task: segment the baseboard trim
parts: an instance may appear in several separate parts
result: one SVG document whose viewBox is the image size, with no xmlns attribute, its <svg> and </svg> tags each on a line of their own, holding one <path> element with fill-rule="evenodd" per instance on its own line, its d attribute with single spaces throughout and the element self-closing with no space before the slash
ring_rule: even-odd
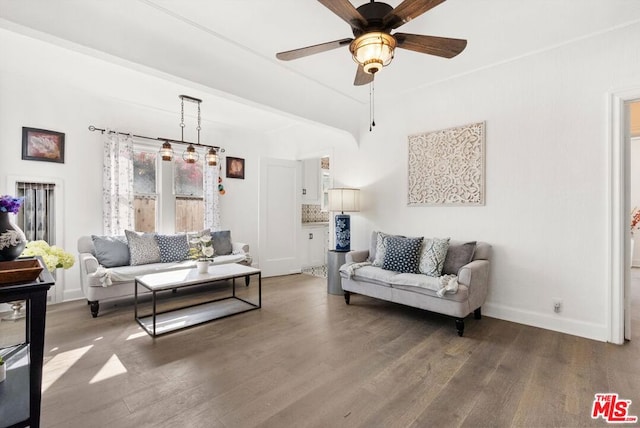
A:
<svg viewBox="0 0 640 428">
<path fill-rule="evenodd" d="M 483 315 L 504 320 L 567 334 L 604 342 L 607 342 L 609 338 L 608 330 L 606 325 L 591 323 L 566 318 L 561 314 L 544 314 L 537 312 L 522 310 L 491 303 L 487 303 L 481 307 Z"/>
</svg>

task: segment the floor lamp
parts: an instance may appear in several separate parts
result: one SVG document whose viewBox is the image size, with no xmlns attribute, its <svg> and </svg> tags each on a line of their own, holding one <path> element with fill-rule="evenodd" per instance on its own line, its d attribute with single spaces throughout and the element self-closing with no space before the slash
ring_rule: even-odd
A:
<svg viewBox="0 0 640 428">
<path fill-rule="evenodd" d="M 328 190 L 329 211 L 336 212 L 341 212 L 335 216 L 335 228 L 336 238 L 335 243 L 336 247 L 335 250 L 339 252 L 345 252 L 350 251 L 350 216 L 344 212 L 360 212 L 359 189 L 349 188 L 333 188 Z"/>
</svg>

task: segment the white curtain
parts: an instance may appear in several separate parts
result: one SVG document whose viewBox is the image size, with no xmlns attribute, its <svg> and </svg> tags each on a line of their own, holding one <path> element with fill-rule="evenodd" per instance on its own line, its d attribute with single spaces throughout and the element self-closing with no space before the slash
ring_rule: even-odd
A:
<svg viewBox="0 0 640 428">
<path fill-rule="evenodd" d="M 118 134 L 107 131 L 105 135 L 104 150 L 103 185 L 103 227 L 105 235 L 123 235 L 125 229 L 134 230 L 134 202 L 133 179 L 133 141 L 131 136 Z"/>
<path fill-rule="evenodd" d="M 219 199 L 218 185 L 219 180 L 220 166 L 222 158 L 220 157 L 218 164 L 218 166 L 212 167 L 207 165 L 205 160 L 204 170 L 205 168 L 204 179 L 204 229 L 208 228 L 213 231 L 220 230 Z"/>
</svg>

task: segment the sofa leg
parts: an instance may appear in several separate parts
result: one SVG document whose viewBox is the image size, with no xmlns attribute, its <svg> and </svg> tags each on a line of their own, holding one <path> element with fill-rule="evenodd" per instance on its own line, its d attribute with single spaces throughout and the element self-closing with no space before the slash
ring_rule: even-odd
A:
<svg viewBox="0 0 640 428">
<path fill-rule="evenodd" d="M 246 276 L 245 277 L 245 286 L 249 286 L 250 284 L 250 276 L 248 275 Z"/>
<path fill-rule="evenodd" d="M 91 312 L 93 318 L 95 318 L 98 316 L 99 308 L 99 301 L 91 301 L 87 303 L 89 303 Z"/>
<path fill-rule="evenodd" d="M 351 293 L 348 291 L 344 291 L 344 298 L 347 305 L 351 304 L 350 303 L 350 297 Z"/>
<path fill-rule="evenodd" d="M 481 307 L 480 307 L 474 310 L 474 318 L 477 320 L 481 319 L 482 317 L 481 311 Z"/>
<path fill-rule="evenodd" d="M 455 319 L 455 323 L 458 335 L 461 337 L 463 336 L 464 330 L 464 320 L 460 318 Z"/>
</svg>

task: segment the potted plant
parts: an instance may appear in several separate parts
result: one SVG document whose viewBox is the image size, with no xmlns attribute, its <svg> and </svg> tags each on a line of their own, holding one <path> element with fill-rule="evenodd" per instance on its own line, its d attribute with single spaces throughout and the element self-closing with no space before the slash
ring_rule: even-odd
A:
<svg viewBox="0 0 640 428">
<path fill-rule="evenodd" d="M 202 274 L 207 273 L 210 262 L 213 258 L 214 252 L 212 238 L 210 234 L 205 234 L 191 240 L 190 242 L 192 246 L 190 249 L 190 254 L 191 258 L 196 260 L 198 272 Z"/>
<path fill-rule="evenodd" d="M 0 356 L 0 382 L 3 382 L 6 378 L 6 367 L 5 362 L 2 356 Z"/>
</svg>

